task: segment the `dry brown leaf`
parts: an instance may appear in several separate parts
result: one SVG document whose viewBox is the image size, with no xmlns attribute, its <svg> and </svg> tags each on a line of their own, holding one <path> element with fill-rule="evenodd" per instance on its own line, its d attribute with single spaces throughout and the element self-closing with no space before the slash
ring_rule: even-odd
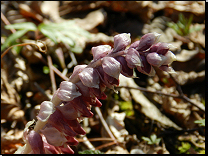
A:
<svg viewBox="0 0 208 156">
<path fill-rule="evenodd" d="M 191 84 L 198 82 L 203 82 L 205 79 L 205 70 L 202 71 L 197 73 L 198 72 L 192 71 L 188 73 L 183 71 L 177 71 L 177 74 L 172 75 L 176 80 L 178 84 L 182 85 Z"/>
<path fill-rule="evenodd" d="M 205 24 L 199 24 L 197 23 L 192 25 L 191 24 L 190 29 L 197 28 L 202 28 L 198 31 L 194 31 L 189 35 L 189 39 L 193 41 L 195 43 L 200 43 L 198 44 L 202 45 L 203 48 L 205 48 L 205 33 L 202 32 L 205 30 Z"/>
<path fill-rule="evenodd" d="M 191 12 L 194 16 L 193 17 L 193 21 L 196 22 L 203 22 L 205 18 L 205 2 L 203 1 L 166 1 L 166 7 L 164 8 L 165 16 L 170 17 L 174 20 L 172 21 L 176 21 L 177 18 L 178 20 L 178 14 L 181 13 L 186 14 L 188 18 Z"/>
<path fill-rule="evenodd" d="M 184 49 L 178 54 L 176 54 L 176 57 L 177 61 L 181 62 L 185 62 L 190 60 L 199 53 L 199 50 L 198 49 L 194 50 L 188 50 Z"/>
<path fill-rule="evenodd" d="M 170 127 L 174 127 L 174 128 L 179 130 L 182 129 L 167 117 L 163 114 L 162 114 L 158 108 L 145 97 L 141 91 L 137 90 L 130 89 L 130 92 L 134 101 L 140 104 L 141 106 L 141 112 L 151 119 L 159 122 L 163 125 L 165 125 Z M 126 86 L 133 87 L 137 87 L 137 85 L 132 78 L 127 78 L 121 75 L 120 76 L 119 78 L 120 82 L 120 86 Z M 126 91 L 128 92 L 127 88 Z"/>
<path fill-rule="evenodd" d="M 91 30 L 97 26 L 103 23 L 105 19 L 106 14 L 103 9 L 98 9 L 100 10 L 93 11 L 88 14 L 87 15 L 84 19 L 77 18 L 75 19 L 74 20 L 78 26 L 79 26 L 84 29 L 89 31 L 90 30 Z"/>
<path fill-rule="evenodd" d="M 5 70 L 3 69 L 1 69 L 1 119 L 5 119 L 10 121 L 17 120 L 22 120 L 24 116 L 24 110 L 23 112 L 20 108 L 20 100 L 19 96 L 14 88 L 9 84 L 7 80 L 7 76 Z"/>
<path fill-rule="evenodd" d="M 106 122 L 109 126 L 109 127 L 113 134 L 119 142 L 123 142 L 125 138 L 128 134 L 128 132 L 125 128 L 124 122 L 125 116 L 126 116 L 124 112 L 121 113 L 111 112 L 108 117 L 107 116 Z M 104 127 L 102 127 L 101 132 L 102 137 L 109 137 L 109 136 L 105 130 L 104 131 Z"/>
</svg>

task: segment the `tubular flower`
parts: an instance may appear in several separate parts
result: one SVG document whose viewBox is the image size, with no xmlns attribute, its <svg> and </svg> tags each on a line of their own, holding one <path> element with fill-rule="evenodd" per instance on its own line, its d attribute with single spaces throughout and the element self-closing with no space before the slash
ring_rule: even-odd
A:
<svg viewBox="0 0 208 156">
<path fill-rule="evenodd" d="M 79 134 L 83 135 L 86 133 L 80 125 L 78 121 L 84 117 L 91 117 L 94 115 L 91 111 L 91 106 L 101 107 L 102 103 L 98 99 L 104 99 L 107 97 L 104 92 L 106 88 L 114 89 L 114 86 L 119 85 L 119 75 L 120 73 L 128 77 L 133 77 L 133 70 L 135 67 L 138 71 L 148 75 L 153 76 L 155 73 L 153 66 L 167 72 L 175 72 L 170 66 L 170 64 L 177 59 L 174 54 L 169 49 L 171 45 L 166 43 L 157 42 L 159 34 L 155 33 L 149 33 L 141 37 L 140 41 L 136 41 L 129 46 L 131 41 L 130 34 L 123 33 L 114 36 L 114 48 L 112 48 L 108 45 L 102 45 L 92 48 L 93 59 L 89 65 L 78 65 L 74 68 L 73 72 L 68 81 L 61 82 L 60 87 L 54 94 L 51 101 L 45 101 L 41 103 L 39 114 L 37 116 L 38 120 L 34 130 L 27 129 L 31 123 L 27 124 L 24 133 L 24 141 L 31 146 L 31 151 L 28 152 L 27 146 L 22 147 L 22 154 L 25 150 L 29 153 L 42 153 L 50 154 L 67 153 L 71 154 L 74 153 L 70 146 L 78 144 L 78 141 L 73 137 Z"/>
</svg>

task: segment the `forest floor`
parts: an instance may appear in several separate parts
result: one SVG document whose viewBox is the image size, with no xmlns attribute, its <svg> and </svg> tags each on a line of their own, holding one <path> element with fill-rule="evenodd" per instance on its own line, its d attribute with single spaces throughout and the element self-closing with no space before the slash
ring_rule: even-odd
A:
<svg viewBox="0 0 208 156">
<path fill-rule="evenodd" d="M 172 67 L 177 73 L 169 74 L 155 68 L 157 74 L 151 77 L 135 71 L 137 78 L 127 78 L 120 76 L 120 85 L 114 88 L 118 93 L 106 88 L 107 99 L 101 101 L 103 105 L 99 108 L 92 107 L 93 117 L 85 119 L 80 123 L 87 133 L 85 136 L 78 136 L 74 137 L 80 142 L 77 146 L 72 147 L 75 153 L 136 154 L 205 154 L 205 1 L 199 1 L 85 1 L 1 1 L 1 53 L 13 45 L 29 43 L 34 43 L 38 40 L 43 41 L 47 48 L 47 53 L 40 52 L 46 48 L 38 42 L 39 48 L 33 45 L 18 46 L 11 49 L 1 58 L 1 154 L 13 154 L 19 146 L 24 146 L 23 131 L 27 122 L 36 119 L 41 102 L 49 100 L 62 81 L 67 79 L 72 73 L 75 66 L 81 64 L 88 64 L 92 59 L 91 47 L 105 44 L 113 46 L 113 36 L 122 33 L 130 33 L 132 43 L 146 33 L 155 32 L 161 34 L 159 41 L 169 43 L 175 46 L 171 50 L 176 56 L 177 60 L 172 63 Z M 108 125 L 109 129 L 104 124 Z"/>
</svg>

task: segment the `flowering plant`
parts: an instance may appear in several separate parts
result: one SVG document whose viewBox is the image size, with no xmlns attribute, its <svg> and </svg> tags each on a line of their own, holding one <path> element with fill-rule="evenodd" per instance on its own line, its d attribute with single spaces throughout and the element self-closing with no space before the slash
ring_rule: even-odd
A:
<svg viewBox="0 0 208 156">
<path fill-rule="evenodd" d="M 77 145 L 78 141 L 73 137 L 79 134 L 85 135 L 84 129 L 80 126 L 79 122 L 84 117 L 92 117 L 91 106 L 101 107 L 101 103 L 98 99 L 104 99 L 107 97 L 104 92 L 107 87 L 114 90 L 114 86 L 119 86 L 119 75 L 120 73 L 127 77 L 133 77 L 133 70 L 134 68 L 143 73 L 152 76 L 155 74 L 154 66 L 166 72 L 174 72 L 174 70 L 169 66 L 176 58 L 174 54 L 169 50 L 170 44 L 157 42 L 160 34 L 154 33 L 149 33 L 144 35 L 140 40 L 133 43 L 129 46 L 131 42 L 130 34 L 123 33 L 114 36 L 114 46 L 113 50 L 109 45 L 102 45 L 92 48 L 93 60 L 87 65 L 77 65 L 74 70 L 68 81 L 61 82 L 60 86 L 54 94 L 51 101 L 45 101 L 41 103 L 39 114 L 37 116 L 37 120 L 36 125 L 32 129 L 33 121 L 28 122 L 24 131 L 24 140 L 26 144 L 18 149 L 16 153 L 44 154 L 45 153 L 49 154 L 68 153 L 74 153 L 70 146 L 71 145 Z"/>
</svg>

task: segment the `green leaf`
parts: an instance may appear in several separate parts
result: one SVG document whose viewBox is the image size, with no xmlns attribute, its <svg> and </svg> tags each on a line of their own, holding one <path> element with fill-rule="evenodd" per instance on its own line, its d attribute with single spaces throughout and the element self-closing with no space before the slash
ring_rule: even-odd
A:
<svg viewBox="0 0 208 156">
<path fill-rule="evenodd" d="M 23 30 L 19 30 L 9 36 L 1 47 L 1 51 L 3 51 L 7 46 L 11 46 L 12 44 L 12 42 L 17 41 L 15 40 L 23 36 L 28 30 L 24 29 Z"/>
<path fill-rule="evenodd" d="M 5 28 L 8 29 L 24 29 L 32 31 L 35 31 L 37 28 L 35 24 L 31 22 L 23 22 L 21 23 L 17 23 L 9 25 L 6 25 Z"/>
<path fill-rule="evenodd" d="M 47 66 L 43 66 L 43 73 L 45 74 L 49 74 L 49 67 Z"/>
<path fill-rule="evenodd" d="M 152 141 L 147 137 L 142 137 L 143 140 L 148 142 L 148 144 L 152 144 Z"/>
<path fill-rule="evenodd" d="M 192 144 L 188 143 L 182 142 L 182 146 L 178 147 L 178 151 L 179 149 L 180 153 L 184 153 L 188 151 L 190 149 L 191 145 Z"/>
<path fill-rule="evenodd" d="M 198 120 L 194 121 L 194 123 L 198 123 L 200 126 L 204 126 L 205 128 L 205 119 L 201 119 L 203 120 Z"/>
<path fill-rule="evenodd" d="M 156 142 L 155 141 L 157 138 L 158 137 L 154 134 L 150 136 L 150 137 L 152 141 L 152 142 Z"/>
<path fill-rule="evenodd" d="M 77 53 L 82 53 L 83 51 L 82 47 L 81 47 L 77 44 L 76 44 L 79 39 L 82 38 L 87 38 L 91 37 L 91 34 L 87 31 L 83 29 L 76 25 L 74 21 L 70 20 L 71 21 L 68 21 L 60 23 L 51 23 L 45 24 L 43 23 L 38 26 L 38 29 L 46 36 L 50 38 L 53 42 L 57 43 L 62 42 L 67 44 L 71 46 L 71 51 Z"/>
</svg>

